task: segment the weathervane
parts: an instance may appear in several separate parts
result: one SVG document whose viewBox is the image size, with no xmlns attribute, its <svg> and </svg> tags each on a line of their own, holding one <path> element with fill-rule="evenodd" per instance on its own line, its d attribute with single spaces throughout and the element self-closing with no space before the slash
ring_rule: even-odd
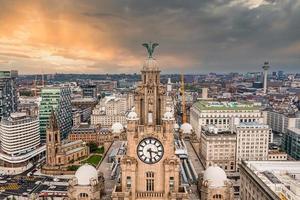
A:
<svg viewBox="0 0 300 200">
<path fill-rule="evenodd" d="M 156 47 L 160 44 L 156 43 L 148 42 L 150 43 L 143 43 L 142 46 L 143 46 L 147 49 L 148 53 L 148 57 L 151 58 L 152 58 L 153 53 L 155 48 Z"/>
</svg>

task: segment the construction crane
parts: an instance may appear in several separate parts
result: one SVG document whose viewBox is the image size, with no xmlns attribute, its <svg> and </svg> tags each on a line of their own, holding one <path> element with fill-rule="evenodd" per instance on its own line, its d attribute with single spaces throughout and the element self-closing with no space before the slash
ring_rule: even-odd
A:
<svg viewBox="0 0 300 200">
<path fill-rule="evenodd" d="M 182 105 L 182 124 L 187 122 L 186 109 L 185 95 L 184 82 L 184 74 L 181 74 L 181 89 L 182 103 L 181 101 Z"/>
</svg>

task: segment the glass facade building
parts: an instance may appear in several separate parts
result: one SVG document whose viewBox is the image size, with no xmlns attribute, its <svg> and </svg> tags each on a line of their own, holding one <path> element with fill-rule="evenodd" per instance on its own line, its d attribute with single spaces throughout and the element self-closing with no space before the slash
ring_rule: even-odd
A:
<svg viewBox="0 0 300 200">
<path fill-rule="evenodd" d="M 41 92 L 42 102 L 41 100 L 39 116 L 40 124 L 40 131 L 41 141 L 43 144 L 46 140 L 46 127 L 48 123 L 51 113 L 52 109 L 54 109 L 57 114 L 58 123 L 62 139 L 65 139 L 71 131 L 72 127 L 72 112 L 71 97 L 71 93 L 70 88 L 64 87 L 51 87 L 47 88 L 43 88 Z"/>
<path fill-rule="evenodd" d="M 282 149 L 286 151 L 286 153 L 296 160 L 300 160 L 300 129 L 296 128 L 288 128 L 287 131 L 287 133 L 283 135 L 282 140 Z"/>
<path fill-rule="evenodd" d="M 0 71 L 0 120 L 4 117 L 9 117 L 11 113 L 16 111 L 17 109 L 17 102 L 16 83 L 16 79 L 18 75 L 17 71 L 11 70 L 13 71 Z"/>
</svg>

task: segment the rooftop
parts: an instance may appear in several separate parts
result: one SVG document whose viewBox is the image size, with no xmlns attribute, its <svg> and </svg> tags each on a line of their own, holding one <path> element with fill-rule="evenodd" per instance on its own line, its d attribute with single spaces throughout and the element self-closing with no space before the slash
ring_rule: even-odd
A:
<svg viewBox="0 0 300 200">
<path fill-rule="evenodd" d="M 202 100 L 197 102 L 193 105 L 196 106 L 198 109 L 203 110 L 254 110 L 261 109 L 261 104 L 259 103 L 240 102 L 231 102 L 223 101 L 225 102 L 213 101 L 202 101 Z"/>
<path fill-rule="evenodd" d="M 246 161 L 245 163 L 251 171 L 255 173 L 256 177 L 258 178 L 269 188 L 277 195 L 282 197 L 282 196 L 286 197 L 283 199 L 300 199 L 300 161 Z"/>
</svg>

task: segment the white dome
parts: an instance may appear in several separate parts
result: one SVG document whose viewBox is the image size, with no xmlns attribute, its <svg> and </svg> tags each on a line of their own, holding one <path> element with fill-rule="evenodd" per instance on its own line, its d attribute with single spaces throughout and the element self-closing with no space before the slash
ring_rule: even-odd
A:
<svg viewBox="0 0 300 200">
<path fill-rule="evenodd" d="M 90 185 L 90 180 L 93 179 L 98 180 L 98 173 L 96 169 L 92 166 L 88 164 L 85 164 L 78 168 L 78 169 L 75 174 L 75 176 L 77 179 L 78 185 Z"/>
<path fill-rule="evenodd" d="M 191 125 L 189 123 L 185 123 L 181 125 L 181 129 L 183 133 L 188 134 L 190 134 L 191 133 L 193 129 Z"/>
<path fill-rule="evenodd" d="M 138 116 L 137 116 L 136 112 L 132 111 L 128 113 L 130 114 L 127 115 L 127 120 L 138 120 Z"/>
<path fill-rule="evenodd" d="M 113 124 L 111 130 L 112 128 L 112 132 L 115 133 L 121 133 L 124 129 L 122 124 L 118 122 L 117 122 Z"/>
<path fill-rule="evenodd" d="M 143 70 L 158 70 L 158 65 L 157 61 L 153 58 L 149 58 L 146 60 L 145 61 L 143 65 Z"/>
<path fill-rule="evenodd" d="M 174 116 L 173 113 L 168 111 L 168 112 L 165 113 L 163 117 L 163 120 L 174 120 Z"/>
<path fill-rule="evenodd" d="M 223 182 L 227 181 L 227 177 L 225 171 L 219 167 L 217 166 L 209 166 L 205 171 L 203 175 L 203 180 L 205 181 L 209 181 L 209 186 L 212 187 L 222 187 L 226 184 Z"/>
<path fill-rule="evenodd" d="M 178 124 L 176 122 L 174 125 L 174 129 L 177 130 L 180 128 Z"/>
</svg>

